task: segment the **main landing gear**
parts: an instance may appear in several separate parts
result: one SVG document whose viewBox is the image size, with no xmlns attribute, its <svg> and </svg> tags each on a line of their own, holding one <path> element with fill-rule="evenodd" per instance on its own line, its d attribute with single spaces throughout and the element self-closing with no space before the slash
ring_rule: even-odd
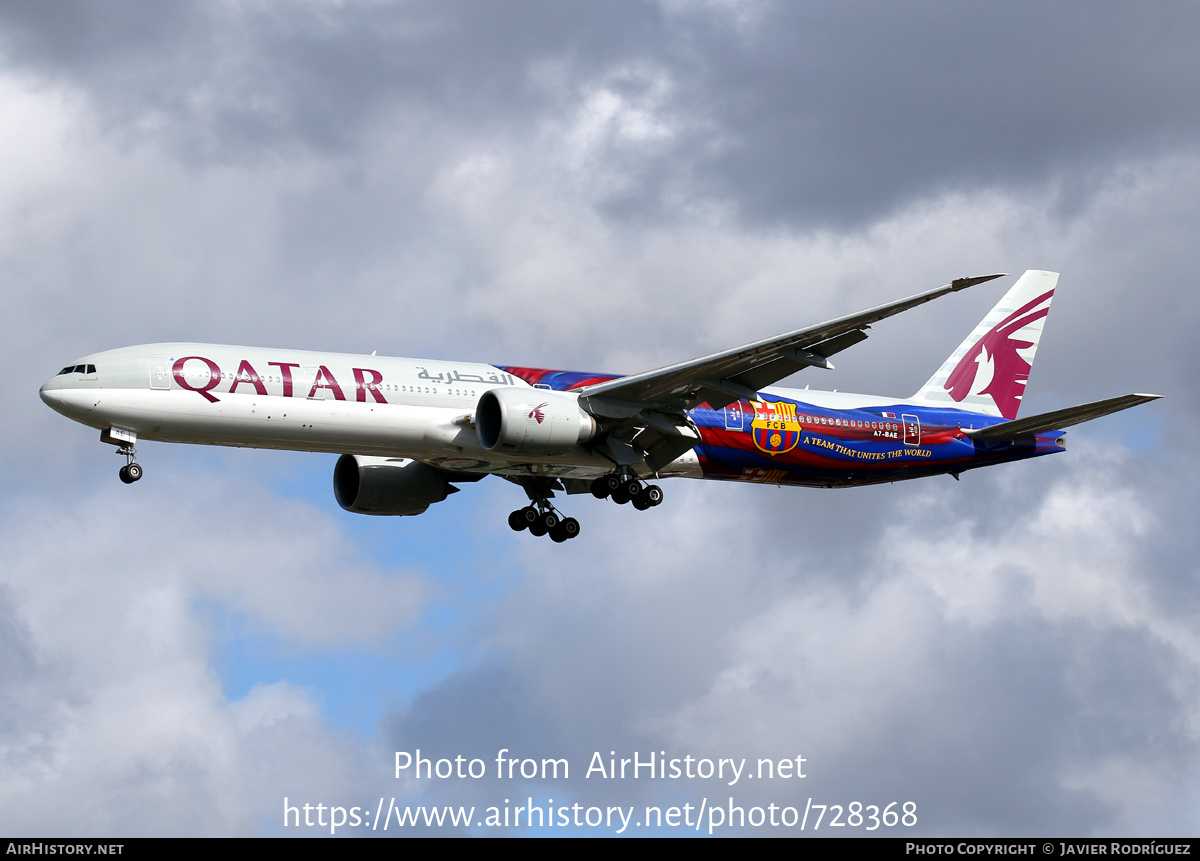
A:
<svg viewBox="0 0 1200 861">
<path fill-rule="evenodd" d="M 510 512 L 508 522 L 513 531 L 527 530 L 535 536 L 549 535 L 554 542 L 561 543 L 577 536 L 580 530 L 579 522 L 573 518 L 564 518 L 549 501 L 556 489 L 562 490 L 561 484 L 556 488 L 552 479 L 534 477 L 510 478 L 524 487 L 531 501 L 529 506 Z M 642 483 L 630 469 L 624 468 L 594 480 L 591 485 L 592 494 L 600 499 L 609 498 L 620 504 L 631 503 L 640 511 L 662 504 L 664 493 L 658 485 Z"/>
<path fill-rule="evenodd" d="M 125 455 L 127 459 L 127 464 L 119 469 L 119 474 L 120 480 L 126 484 L 131 484 L 139 480 L 143 474 L 143 468 L 134 460 L 136 452 L 133 445 L 124 445 L 117 449 L 116 453 L 120 455 Z"/>
<path fill-rule="evenodd" d="M 644 485 L 632 472 L 615 472 L 596 479 L 592 482 L 591 490 L 594 496 L 599 499 L 610 498 L 618 504 L 632 503 L 637 510 L 644 510 L 661 504 L 664 496 L 662 489 L 656 484 Z"/>
<path fill-rule="evenodd" d="M 527 507 L 513 511 L 508 520 L 510 527 L 515 531 L 527 530 L 535 536 L 549 535 L 554 542 L 560 543 L 575 537 L 579 534 L 580 528 L 578 521 L 573 518 L 563 518 L 547 499 L 538 499 Z"/>
</svg>

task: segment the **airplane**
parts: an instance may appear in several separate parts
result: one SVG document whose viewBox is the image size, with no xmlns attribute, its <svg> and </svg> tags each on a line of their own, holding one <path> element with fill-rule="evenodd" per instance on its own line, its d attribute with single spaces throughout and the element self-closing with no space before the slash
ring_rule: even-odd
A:
<svg viewBox="0 0 1200 861">
<path fill-rule="evenodd" d="M 1132 394 L 1018 419 L 1018 412 L 1059 274 L 1032 269 L 1024 273 L 925 384 L 908 399 L 773 386 L 805 368 L 833 369 L 830 357 L 865 339 L 872 324 L 941 297 L 1005 275 L 969 277 L 904 299 L 685 362 L 626 376 L 499 365 L 188 343 L 161 343 L 96 353 L 70 363 L 41 387 L 41 400 L 63 415 L 94 428 L 127 459 L 118 476 L 129 485 L 143 477 L 134 446 L 140 440 L 338 453 L 333 478 L 334 499 L 346 511 L 374 515 L 418 515 L 467 484 L 495 474 L 522 486 L 530 503 L 508 515 L 510 528 L 563 542 L 579 535 L 579 523 L 553 506 L 554 492 L 588 493 L 645 511 L 664 501 L 658 479 L 682 477 L 830 488 L 882 483 L 964 471 L 1059 452 L 1065 448 L 1064 428 L 1154 400 L 1158 394 Z"/>
</svg>

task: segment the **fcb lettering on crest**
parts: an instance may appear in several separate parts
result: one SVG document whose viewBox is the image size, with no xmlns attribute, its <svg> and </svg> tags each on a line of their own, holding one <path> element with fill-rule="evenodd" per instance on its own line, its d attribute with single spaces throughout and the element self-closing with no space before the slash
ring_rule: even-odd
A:
<svg viewBox="0 0 1200 861">
<path fill-rule="evenodd" d="M 800 442 L 802 429 L 796 415 L 796 406 L 790 403 L 753 401 L 754 415 L 751 427 L 754 444 L 760 451 L 772 456 L 783 454 L 792 451 Z"/>
</svg>

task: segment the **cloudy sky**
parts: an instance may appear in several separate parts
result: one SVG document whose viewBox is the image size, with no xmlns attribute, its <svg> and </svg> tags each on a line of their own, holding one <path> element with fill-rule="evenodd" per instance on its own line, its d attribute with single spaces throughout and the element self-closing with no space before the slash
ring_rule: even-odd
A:
<svg viewBox="0 0 1200 861">
<path fill-rule="evenodd" d="M 770 805 L 915 803 L 918 835 L 1195 835 L 1200 824 L 1200 594 L 1197 589 L 1196 456 L 1186 436 L 1200 419 L 1198 309 L 1200 13 L 1183 4 L 745 3 L 738 2 L 80 3 L 0 4 L 0 357 L 4 362 L 0 544 L 0 833 L 11 835 L 280 835 L 284 801 L 376 809 L 377 803 L 492 805 Z M 666 504 L 646 514 L 576 496 L 562 506 L 584 524 L 580 539 L 561 546 L 509 532 L 504 516 L 524 498 L 517 487 L 489 478 L 413 519 L 365 518 L 340 511 L 330 489 L 334 456 L 142 445 L 143 482 L 122 486 L 111 447 L 39 403 L 37 386 L 64 364 L 90 352 L 143 342 L 191 340 L 634 373 L 838 315 L 970 275 L 1030 268 L 1063 272 L 1024 410 L 1031 413 L 1134 391 L 1159 391 L 1165 400 L 1071 430 L 1067 454 L 948 479 L 838 492 L 668 481 Z M 901 396 L 916 390 L 1013 279 L 942 299 L 875 327 L 872 338 L 800 384 Z M 593 753 L 806 760 L 804 780 L 605 780 L 584 774 Z M 395 779 L 395 751 L 493 761 L 503 747 L 519 758 L 566 757 L 569 779 Z"/>
</svg>

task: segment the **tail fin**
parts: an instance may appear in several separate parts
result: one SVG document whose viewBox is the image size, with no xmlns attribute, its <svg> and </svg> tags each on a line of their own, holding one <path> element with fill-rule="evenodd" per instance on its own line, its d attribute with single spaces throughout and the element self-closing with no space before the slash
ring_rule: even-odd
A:
<svg viewBox="0 0 1200 861">
<path fill-rule="evenodd" d="M 1017 415 L 1058 278 L 1058 272 L 1031 270 L 1025 273 L 916 394 L 912 399 L 934 406 L 957 406 L 976 412 L 1013 420 Z"/>
</svg>

